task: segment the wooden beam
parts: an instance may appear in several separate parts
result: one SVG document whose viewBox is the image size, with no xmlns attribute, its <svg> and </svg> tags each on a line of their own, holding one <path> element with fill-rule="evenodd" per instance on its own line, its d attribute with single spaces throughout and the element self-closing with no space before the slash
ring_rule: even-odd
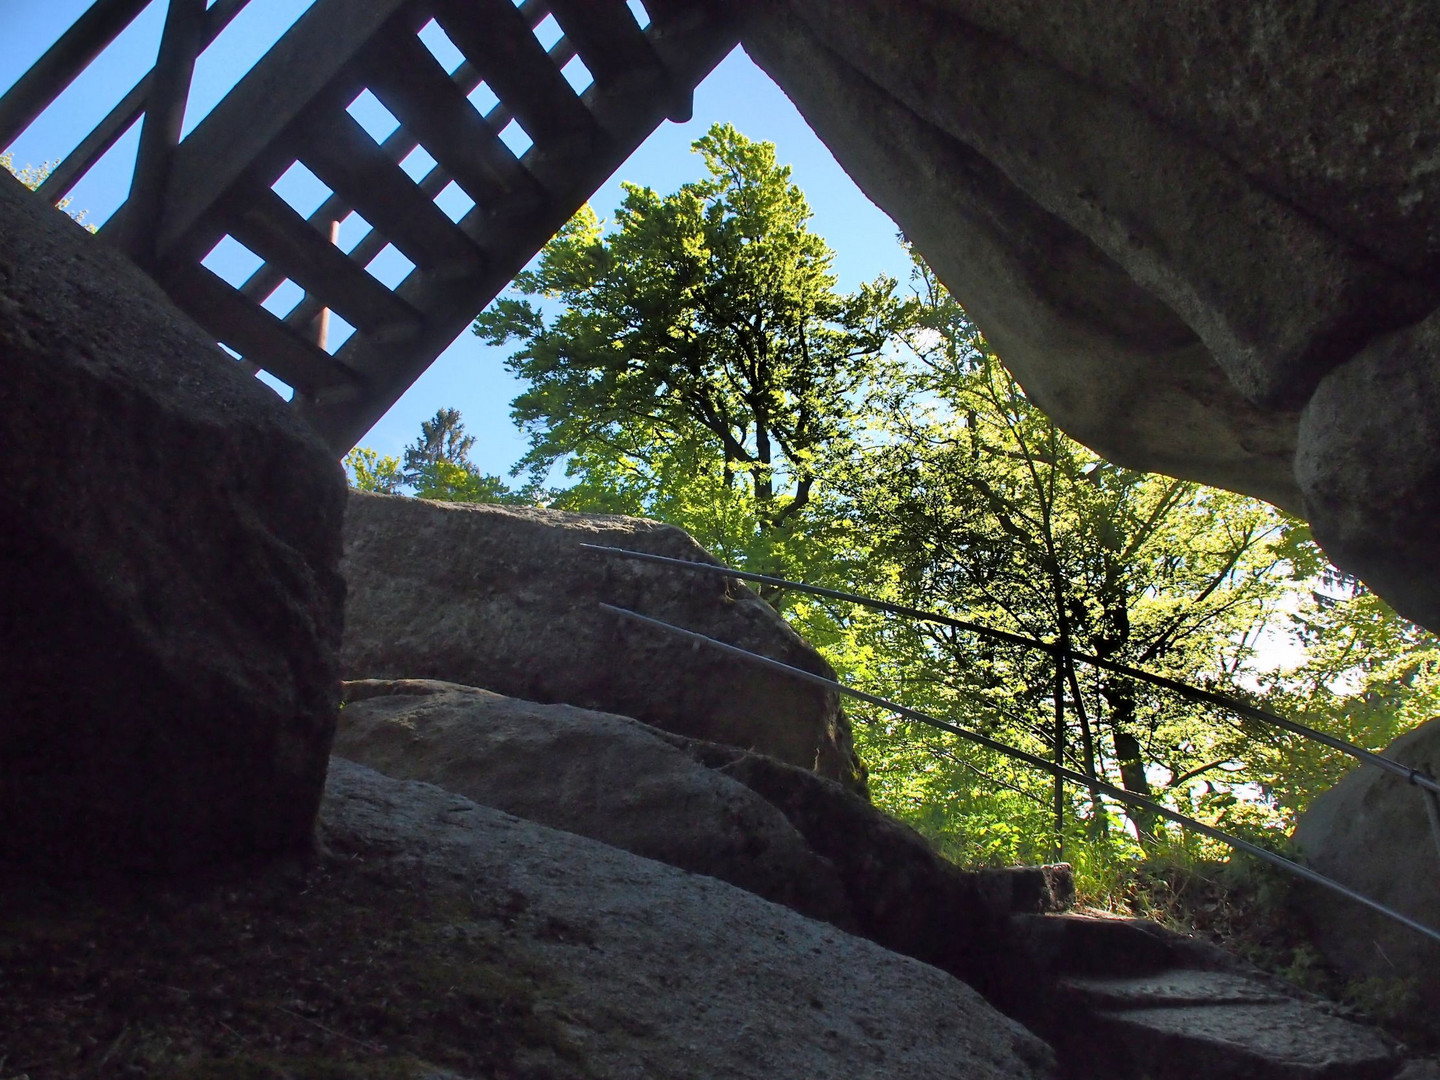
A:
<svg viewBox="0 0 1440 1080">
<path fill-rule="evenodd" d="M 372 91 L 477 204 L 495 205 L 518 193 L 538 193 L 538 186 L 499 138 L 497 132 L 484 121 L 416 36 L 388 35 L 372 44 L 366 66 Z"/>
<path fill-rule="evenodd" d="M 252 360 L 295 389 L 298 395 L 310 396 L 330 392 L 357 388 L 357 377 L 340 362 L 292 330 L 265 309 L 258 307 L 205 267 L 181 264 L 162 267 L 158 279 L 167 292 L 219 341 Z"/>
<path fill-rule="evenodd" d="M 412 181 L 348 113 L 343 111 L 308 128 L 295 131 L 289 150 L 381 232 L 417 266 L 424 270 L 447 272 L 478 267 L 484 260 L 481 252 Z"/>
<path fill-rule="evenodd" d="M 509 108 L 536 144 L 564 144 L 591 140 L 599 134 L 592 118 L 536 37 L 525 19 L 509 0 L 433 0 L 436 20 L 462 53 L 476 65 L 487 84 Z"/>
<path fill-rule="evenodd" d="M 267 263 L 258 268 L 240 288 L 245 295 L 262 300 L 283 282 L 284 274 Z M 549 196 L 536 187 L 533 195 L 517 195 L 490 209 L 499 217 L 533 212 Z M 401 162 L 419 143 L 403 125 L 394 131 L 380 146 L 390 161 Z M 333 194 L 309 217 L 312 224 L 344 219 L 354 208 L 341 195 Z M 468 95 L 482 80 L 477 68 L 467 59 L 450 77 L 462 96 Z M 387 242 L 382 234 L 372 230 L 350 253 L 359 262 L 366 263 L 381 251 Z M 442 167 L 437 167 L 424 177 L 418 186 L 432 200 L 440 194 L 451 178 Z M 483 118 L 491 130 L 501 130 L 513 115 L 502 101 L 491 109 Z M 563 38 L 549 50 L 550 60 L 560 68 L 575 55 L 573 43 Z M 543 5 L 534 0 L 527 0 L 520 8 L 522 14 L 538 21 L 534 13 L 539 10 L 543 17 Z"/>
<path fill-rule="evenodd" d="M 89 8 L 0 99 L 0 150 L 7 148 L 140 13 L 151 0 L 97 0 Z"/>
<path fill-rule="evenodd" d="M 565 34 L 575 42 L 577 51 L 597 82 L 604 84 L 620 83 L 649 69 L 663 69 L 658 56 L 648 42 L 623 0 L 550 0 L 552 12 Z"/>
<path fill-rule="evenodd" d="M 724 21 L 724 14 L 720 9 L 722 5 L 712 0 L 641 0 L 651 17 L 651 25 L 645 29 L 647 34 L 674 30 L 689 31 L 716 27 Z"/>
<path fill-rule="evenodd" d="M 311 334 L 310 340 L 323 351 L 327 349 L 332 309 L 322 306 L 314 316 L 303 324 Z M 340 222 L 331 221 L 325 235 L 328 243 L 333 247 L 338 246 Z M 313 301 L 316 297 L 307 293 L 305 301 Z M 286 323 L 290 326 L 289 315 L 295 313 L 287 313 Z"/>
<path fill-rule="evenodd" d="M 165 193 L 181 131 L 195 61 L 202 47 L 206 0 L 170 0 L 155 67 L 152 71 L 134 172 L 124 215 L 108 232 L 142 269 L 152 270 L 156 259 L 156 234 Z"/>
<path fill-rule="evenodd" d="M 56 204 L 65 197 L 84 174 L 117 142 L 144 110 L 154 75 L 153 69 L 144 75 L 106 116 L 48 175 L 37 190 L 38 195 Z M 205 13 L 205 26 L 201 51 L 211 43 L 250 0 L 217 0 Z"/>
<path fill-rule="evenodd" d="M 231 199 L 221 209 L 222 216 L 231 235 L 363 333 L 383 333 L 394 337 L 418 330 L 421 316 L 328 239 L 328 229 L 322 234 L 268 187 Z"/>
</svg>

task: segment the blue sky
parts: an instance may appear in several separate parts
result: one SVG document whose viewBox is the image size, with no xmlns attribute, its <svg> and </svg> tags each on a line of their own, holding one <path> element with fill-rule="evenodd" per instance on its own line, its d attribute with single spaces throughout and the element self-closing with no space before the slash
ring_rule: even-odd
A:
<svg viewBox="0 0 1440 1080">
<path fill-rule="evenodd" d="M 814 209 L 813 228 L 834 247 L 841 287 L 848 290 L 884 271 L 905 280 L 909 262 L 895 241 L 895 225 L 859 192 L 780 90 L 738 49 L 697 89 L 693 119 L 684 126 L 666 122 L 597 193 L 591 203 L 604 218 L 619 201 L 621 179 L 669 192 L 701 174 L 704 166 L 689 145 L 715 122 L 728 121 L 751 139 L 772 141 Z M 484 471 L 503 474 L 522 455 L 525 443 L 509 418 L 509 403 L 519 388 L 502 366 L 507 350 L 487 348 L 468 332 L 452 345 L 360 442 L 384 454 L 398 454 L 418 433 L 420 421 L 446 406 L 458 407 L 477 442 L 472 456 Z M 142 15 L 10 149 L 17 167 L 62 158 L 153 63 L 164 15 L 164 0 L 154 0 Z M 254 0 L 199 60 L 186 119 L 188 131 L 309 5 L 307 0 Z M 10 86 L 88 6 L 88 0 L 0 0 L 0 87 Z M 72 208 L 87 210 L 89 223 L 100 224 L 125 198 L 138 132 L 137 125 L 76 188 Z M 206 265 L 236 283 L 253 268 L 242 250 L 226 248 L 213 252 Z M 275 188 L 303 212 L 313 209 L 312 182 L 301 169 L 286 175 Z M 351 110 L 375 134 L 383 137 L 391 120 L 363 97 Z M 298 289 L 289 284 L 267 305 L 281 314 L 298 298 Z M 359 238 L 362 225 L 346 222 L 339 243 L 347 248 Z M 386 281 L 387 268 L 378 261 L 371 268 Z M 446 43 L 435 41 L 437 56 Z"/>
</svg>

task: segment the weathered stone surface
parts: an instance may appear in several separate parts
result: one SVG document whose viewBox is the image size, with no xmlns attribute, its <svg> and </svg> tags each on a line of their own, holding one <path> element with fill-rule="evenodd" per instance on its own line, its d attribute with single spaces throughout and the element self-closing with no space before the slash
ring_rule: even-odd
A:
<svg viewBox="0 0 1440 1080">
<path fill-rule="evenodd" d="M 545 987 L 539 1013 L 563 1020 L 572 1052 L 569 1070 L 600 1078 L 774 1078 L 1016 1080 L 1052 1075 L 1053 1057 L 1041 1040 L 994 1010 L 966 985 L 931 967 L 776 906 L 717 880 L 690 874 L 587 839 L 525 822 L 426 784 L 397 781 L 338 758 L 332 765 L 322 819 L 327 844 L 338 853 L 412 866 L 461 900 L 478 929 L 502 925 L 511 952 L 522 954 L 532 981 Z"/>
<path fill-rule="evenodd" d="M 1293 838 L 1306 862 L 1318 871 L 1429 926 L 1440 928 L 1440 860 L 1420 788 L 1372 767 L 1359 766 L 1333 788 L 1316 798 L 1298 821 Z M 1440 1004 L 1440 946 L 1399 924 L 1331 892 L 1308 888 L 1296 891 L 1303 916 L 1324 956 L 1351 977 L 1394 980 L 1399 988 L 1413 990 L 1409 1011 L 1431 1023 Z M 1440 721 L 1438 717 L 1396 740 L 1382 753 L 1400 763 L 1440 774 Z"/>
<path fill-rule="evenodd" d="M 1381 338 L 1324 378 L 1300 418 L 1296 472 L 1315 537 L 1328 551 L 1344 553 L 1344 563 L 1403 615 L 1433 628 L 1440 627 L 1440 573 L 1435 572 L 1440 508 L 1440 316 L 1439 312 L 1419 324 Z"/>
<path fill-rule="evenodd" d="M 345 482 L 332 457 L 265 386 L 246 376 L 145 277 L 111 250 L 0 172 L 0 357 L 0 462 L 8 479 L 0 495 L 0 675 L 7 701 L 0 719 L 0 855 L 73 871 L 166 870 L 307 845 L 321 792 L 335 712 L 343 583 L 337 572 Z"/>
<path fill-rule="evenodd" d="M 1224 1077 L 1236 1080 L 1388 1080 L 1400 1065 L 1397 1053 L 1375 1032 L 1296 1000 L 1257 1003 L 1225 1003 L 1179 1004 L 1135 1008 L 1097 1014 L 1087 1033 L 1090 1042 L 1125 1049 L 1104 1062 L 1104 1054 L 1089 1058 L 1101 1067 L 1091 1074 L 1097 1078 L 1117 1075 L 1164 1076 L 1182 1080 Z"/>
<path fill-rule="evenodd" d="M 1215 948 L 1142 920 L 1053 914 L 1069 879 L 1055 868 L 1031 868 L 1031 872 L 962 872 L 938 857 L 920 837 L 829 779 L 745 751 L 684 738 L 625 719 L 563 706 L 537 706 L 450 684 L 417 681 L 349 682 L 335 750 L 395 775 L 431 781 L 484 803 L 735 883 L 802 910 L 814 897 L 785 883 L 783 861 L 838 902 L 845 926 L 881 945 L 957 975 L 1056 1046 L 1066 1075 L 1080 1078 L 1166 1076 L 1189 1080 L 1219 1076 L 1279 1080 L 1326 1077 L 1382 1080 L 1400 1067 L 1396 1049 L 1379 1034 L 1341 1017 L 1273 978 L 1262 976 Z"/>
<path fill-rule="evenodd" d="M 1397 1048 L 1381 1034 L 1334 1013 L 1333 1007 L 1246 966 L 1221 950 L 1141 920 L 1070 915 L 1012 917 L 1006 936 L 1008 964 L 995 983 L 983 984 L 988 997 L 1052 1042 L 1069 1074 L 1078 1078 L 1151 1077 L 1197 1080 L 1219 1077 L 1261 1080 L 1303 1080 L 1307 1078 L 1378 1080 L 1392 1076 L 1401 1063 Z"/>
<path fill-rule="evenodd" d="M 537 705 L 454 684 L 416 680 L 349 682 L 334 747 L 336 754 L 398 778 L 423 780 L 521 817 L 602 841 L 695 872 L 709 874 L 963 977 L 981 976 L 1003 961 L 995 941 L 1011 913 L 1056 911 L 1072 902 L 1074 889 L 1068 866 L 962 871 L 938 855 L 921 836 L 839 785 L 812 772 L 741 750 L 684 738 L 620 717 L 565 706 Z"/>
<path fill-rule="evenodd" d="M 855 924 L 843 886 L 831 862 L 818 856 L 779 811 L 743 785 L 701 765 L 650 728 L 628 718 L 561 705 L 539 705 L 456 684 L 415 680 L 348 682 L 334 746 L 335 754 L 399 779 L 424 781 L 525 819 L 595 839 L 692 872 L 713 876 L 810 916 L 850 929 Z"/>
<path fill-rule="evenodd" d="M 816 852 L 831 862 L 840 874 L 861 933 L 886 946 L 971 980 L 988 980 L 995 966 L 1006 962 L 998 942 L 1012 913 L 1056 911 L 1074 900 L 1069 866 L 988 871 L 963 871 L 937 854 L 919 834 L 831 781 L 762 756 L 690 740 L 683 746 L 695 759 L 750 788 L 779 809 Z"/>
<path fill-rule="evenodd" d="M 831 678 L 831 668 L 766 604 L 737 582 L 588 553 L 581 543 L 618 546 L 713 564 L 714 560 L 680 529 L 638 519 L 492 506 L 441 504 L 397 497 L 355 493 L 346 514 L 344 573 L 350 587 L 342 662 L 346 678 L 428 678 L 456 682 L 539 703 L 563 703 L 628 716 L 683 735 L 745 747 L 859 787 L 863 782 L 837 695 L 691 645 L 653 629 L 624 625 L 597 606 L 603 601 L 650 615 Z"/>
<path fill-rule="evenodd" d="M 1433 331 L 1405 331 L 1440 305 L 1440 171 L 1435 167 L 1440 110 L 1428 61 L 1440 44 L 1440 7 L 1418 0 L 1332 8 L 1273 0 L 1242 6 L 1207 5 L 1181 15 L 1144 3 L 867 0 L 839 8 L 813 0 L 750 5 L 745 48 L 785 89 L 852 177 L 913 239 L 1037 402 L 1069 432 L 1120 464 L 1170 473 L 1261 496 L 1292 512 L 1312 512 L 1331 558 L 1356 571 L 1409 616 L 1440 627 L 1436 574 L 1417 558 L 1412 538 L 1434 534 L 1440 524 L 1433 497 L 1409 497 L 1437 468 L 1430 399 L 1377 380 L 1368 369 L 1400 362 L 1432 373 L 1440 362 Z M 1347 404 L 1344 386 L 1366 382 L 1364 404 Z M 1367 486 L 1394 459 L 1401 474 Z M 1331 431 L 1332 401 L 1344 416 Z"/>
</svg>

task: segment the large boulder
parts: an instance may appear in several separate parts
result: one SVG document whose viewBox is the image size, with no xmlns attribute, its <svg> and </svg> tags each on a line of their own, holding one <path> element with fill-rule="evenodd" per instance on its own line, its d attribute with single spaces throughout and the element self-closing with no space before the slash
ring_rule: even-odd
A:
<svg viewBox="0 0 1440 1080">
<path fill-rule="evenodd" d="M 9 479 L 0 491 L 0 678 L 7 702 L 0 714 L 0 857 L 71 871 L 168 870 L 308 846 L 321 793 L 338 699 L 337 659 L 344 585 L 338 573 L 345 481 L 333 457 L 272 392 L 242 371 L 132 265 L 0 170 L 0 357 L 0 465 Z"/>
<path fill-rule="evenodd" d="M 874 942 L 954 974 L 1058 1048 L 1064 1074 L 1082 1079 L 1166 1074 L 1180 1080 L 1218 1076 L 1385 1080 L 1399 1067 L 1395 1048 L 1375 1032 L 1327 1013 L 1322 1005 L 1210 947 L 1140 920 L 1051 914 L 1069 868 L 1026 868 L 965 872 L 939 858 L 920 836 L 830 780 L 743 750 L 690 740 L 622 718 L 561 706 L 539 706 L 452 684 L 414 681 L 347 683 L 336 751 L 394 776 L 427 780 L 479 802 L 729 882 L 855 931 Z"/>
<path fill-rule="evenodd" d="M 298 872 L 237 873 L 184 888 L 85 900 L 64 889 L 38 898 L 30 888 L 0 891 L 0 955 L 5 956 L 5 1007 L 0 1009 L 0 1059 L 33 1077 L 318 1078 L 337 1080 L 504 1078 L 511 1080 L 774 1080 L 1042 1080 L 1055 1074 L 1047 1046 L 952 976 L 723 883 L 520 819 L 427 784 L 395 780 L 335 758 L 319 820 L 330 857 Z"/>
<path fill-rule="evenodd" d="M 734 580 L 595 554 L 581 544 L 611 545 L 715 565 L 713 558 L 680 529 L 640 519 L 482 505 L 441 504 L 395 496 L 354 493 L 346 514 L 343 572 L 349 585 L 342 664 L 346 679 L 413 678 L 449 681 L 539 703 L 561 703 L 628 716 L 678 734 L 749 748 L 860 788 L 864 782 L 837 694 L 706 650 L 658 631 L 623 625 L 599 606 L 602 601 L 641 612 L 830 678 L 834 671 L 765 602 Z"/>
<path fill-rule="evenodd" d="M 482 925 L 505 920 L 509 937 L 524 948 L 549 986 L 545 1011 L 564 1018 L 574 1047 L 597 1077 L 858 1078 L 915 1077 L 1015 1080 L 1052 1075 L 1053 1057 L 1045 1043 L 995 1010 L 966 985 L 936 969 L 761 900 L 720 881 L 679 871 L 590 840 L 553 831 L 476 805 L 428 785 L 390 780 L 356 765 L 336 761 L 328 788 L 324 836 L 338 850 L 408 860 L 416 871 L 465 896 L 472 919 Z"/>
<path fill-rule="evenodd" d="M 1423 789 L 1396 775 L 1363 764 L 1314 801 L 1298 820 L 1293 839 L 1307 863 L 1316 870 L 1432 928 L 1440 929 L 1440 838 L 1431 827 Z M 1390 984 L 1394 1003 L 1430 1027 L 1440 1002 L 1440 945 L 1369 909 L 1329 891 L 1308 888 L 1298 892 L 1303 915 L 1322 954 L 1351 979 L 1377 979 Z M 1406 766 L 1440 775 L 1440 718 L 1435 718 L 1395 740 L 1382 754 Z"/>
<path fill-rule="evenodd" d="M 522 702 L 465 686 L 421 680 L 349 682 L 334 747 L 336 754 L 401 779 L 423 780 L 530 820 L 590 837 L 688 870 L 714 876 L 968 979 L 988 979 L 1007 962 L 999 942 L 1010 915 L 1058 910 L 1074 897 L 1069 866 L 963 871 L 937 854 L 920 835 L 832 780 L 748 751 L 678 736 L 620 717 L 570 707 Z"/>
<path fill-rule="evenodd" d="M 1406 333 L 1440 305 L 1440 174 L 1432 132 L 1440 126 L 1431 59 L 1440 50 L 1440 8 L 1426 0 L 1369 0 L 1330 8 L 1273 1 L 1201 5 L 1180 17 L 1162 5 L 1075 0 L 861 0 L 841 7 L 816 0 L 750 3 L 743 41 L 750 54 L 779 82 L 852 177 L 921 249 L 1033 398 L 1069 432 L 1117 462 L 1249 492 L 1296 513 L 1312 515 L 1329 554 L 1373 583 L 1401 612 L 1440 627 L 1440 587 L 1432 566 L 1413 560 L 1413 537 L 1434 535 L 1440 513 L 1431 499 L 1407 500 L 1407 492 L 1440 486 L 1440 449 L 1424 437 L 1437 415 L 1431 377 L 1376 378 L 1398 363 L 1433 372 L 1440 360 L 1433 331 Z M 1395 489 L 1372 463 L 1409 453 Z"/>
<path fill-rule="evenodd" d="M 450 683 L 420 680 L 347 682 L 333 753 L 398 779 L 421 780 L 522 818 L 598 840 L 689 871 L 713 876 L 808 915 L 853 930 L 854 922 L 842 883 L 832 863 L 816 854 L 780 811 L 740 783 L 702 766 L 651 728 L 629 718 L 562 705 L 542 705 Z"/>
</svg>

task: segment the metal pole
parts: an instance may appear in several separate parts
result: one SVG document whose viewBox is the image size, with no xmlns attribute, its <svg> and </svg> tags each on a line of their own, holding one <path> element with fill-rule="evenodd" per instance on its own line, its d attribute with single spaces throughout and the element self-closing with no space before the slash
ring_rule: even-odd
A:
<svg viewBox="0 0 1440 1080">
<path fill-rule="evenodd" d="M 1311 869 L 1252 843 L 1224 833 L 1204 823 L 1114 785 L 1053 764 L 1045 759 L 891 701 L 849 687 L 838 682 L 644 615 L 602 602 L 600 608 L 622 617 L 655 627 L 804 681 L 827 688 L 955 735 L 1026 763 L 1035 768 L 1082 786 L 1093 784 L 1103 792 L 1127 804 L 1147 809 L 1163 817 L 1353 900 L 1439 943 L 1440 932 Z"/>
<path fill-rule="evenodd" d="M 847 592 L 724 567 L 601 545 L 580 544 L 581 548 L 632 559 L 676 566 L 693 571 L 756 581 L 858 604 L 877 610 L 973 632 L 989 638 L 1043 651 L 1056 656 L 1066 655 L 1075 660 L 1167 689 L 1188 700 L 1215 706 L 1267 725 L 1274 726 L 1325 745 L 1404 779 L 1430 792 L 1440 794 L 1440 781 L 1425 770 L 1410 767 L 1329 734 L 1221 694 L 1191 686 L 1166 677 L 1039 640 L 985 626 Z"/>
<path fill-rule="evenodd" d="M 310 337 L 320 349 L 324 350 L 327 346 L 331 312 L 328 307 L 321 307 L 309 324 Z M 326 231 L 331 245 L 338 244 L 339 237 L 340 221 L 336 220 L 331 220 Z"/>
</svg>

